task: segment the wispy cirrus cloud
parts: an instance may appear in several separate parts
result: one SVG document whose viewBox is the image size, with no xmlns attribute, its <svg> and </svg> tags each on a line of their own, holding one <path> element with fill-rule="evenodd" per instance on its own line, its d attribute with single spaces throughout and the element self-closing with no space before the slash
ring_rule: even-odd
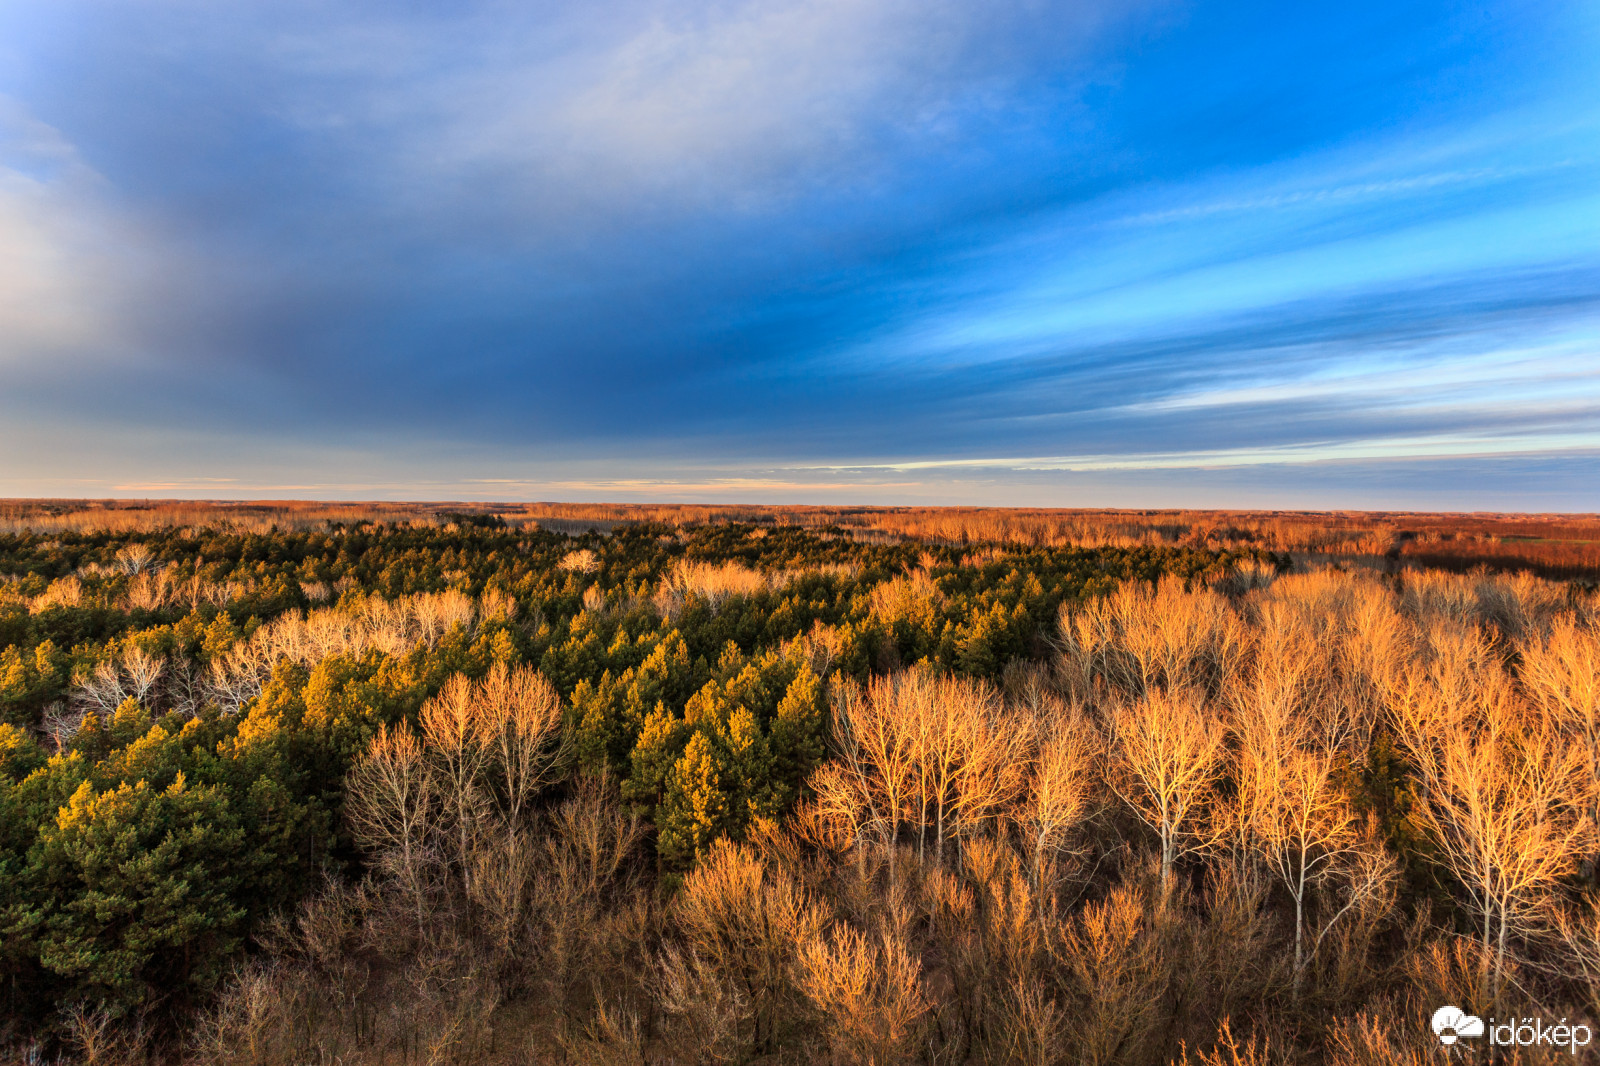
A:
<svg viewBox="0 0 1600 1066">
<path fill-rule="evenodd" d="M 1358 203 L 1408 199 L 1442 190 L 1463 189 L 1556 174 L 1575 166 L 1577 161 L 1568 158 L 1527 166 L 1498 166 L 1408 174 L 1389 178 L 1269 191 L 1248 198 L 1220 199 L 1128 215 L 1112 220 L 1111 225 L 1155 225 L 1204 219 L 1217 215 L 1323 207 L 1340 207 Z"/>
<path fill-rule="evenodd" d="M 1485 434 L 1452 434 L 1391 438 L 1372 437 L 1343 441 L 1307 441 L 1272 446 L 1210 449 L 1170 452 L 1125 452 L 1084 455 L 935 459 L 813 467 L 822 470 L 890 470 L 899 472 L 979 469 L 1026 472 L 1056 471 L 1079 472 L 1135 470 L 1184 470 L 1378 460 L 1433 460 L 1579 454 L 1600 458 L 1600 447 L 1593 434 L 1532 432 L 1517 436 Z"/>
</svg>

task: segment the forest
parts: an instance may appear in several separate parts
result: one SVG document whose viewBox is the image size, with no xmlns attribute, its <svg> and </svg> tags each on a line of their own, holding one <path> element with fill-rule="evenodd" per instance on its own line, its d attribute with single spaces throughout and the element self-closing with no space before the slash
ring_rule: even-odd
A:
<svg viewBox="0 0 1600 1066">
<path fill-rule="evenodd" d="M 335 503 L 257 500 L 28 499 L 0 501 L 0 532 L 151 531 L 170 526 L 220 524 L 238 530 L 320 529 L 328 523 L 366 520 L 438 525 L 454 516 L 576 534 L 646 521 L 679 527 L 728 522 L 832 530 L 866 542 L 893 543 L 908 539 L 945 545 L 979 543 L 1027 547 L 1190 547 L 1232 552 L 1258 550 L 1292 554 L 1304 564 L 1367 568 L 1388 572 L 1405 569 L 1520 571 L 1594 587 L 1600 579 L 1600 516 L 1575 514 L 1391 512 L 1385 511 L 1245 511 L 1177 509 L 1106 509 L 708 504 L 440 502 Z"/>
<path fill-rule="evenodd" d="M 724 1063 L 1422 1066 L 1443 1054 L 1428 1020 L 1447 1003 L 1489 1019 L 1542 1018 L 1567 1041 L 1473 1050 L 1492 1062 L 1584 1061 L 1600 1012 L 1600 614 L 1592 574 L 1511 563 L 1456 573 L 1390 555 L 1391 567 L 1357 565 L 1268 536 L 1190 537 L 1031 535 L 902 515 L 899 530 L 777 513 L 526 517 L 477 507 L 421 515 L 348 511 L 236 521 L 213 510 L 84 520 L 39 509 L 8 516 L 0 544 L 0 1054 L 22 1064 Z"/>
</svg>

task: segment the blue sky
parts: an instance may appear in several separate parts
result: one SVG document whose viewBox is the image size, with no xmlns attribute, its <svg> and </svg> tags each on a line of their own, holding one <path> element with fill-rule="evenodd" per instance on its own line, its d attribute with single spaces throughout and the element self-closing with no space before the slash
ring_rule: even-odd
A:
<svg viewBox="0 0 1600 1066">
<path fill-rule="evenodd" d="M 886 0 L 421 4 L 56 0 L 0 3 L 0 495 L 634 499 L 1174 506 L 1600 510 L 1600 12 L 1594 4 L 1299 4 Z"/>
</svg>

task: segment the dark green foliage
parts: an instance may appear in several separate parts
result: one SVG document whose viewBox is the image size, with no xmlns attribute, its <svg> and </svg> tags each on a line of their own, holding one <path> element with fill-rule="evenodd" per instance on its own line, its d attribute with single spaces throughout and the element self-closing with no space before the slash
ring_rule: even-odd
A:
<svg viewBox="0 0 1600 1066">
<path fill-rule="evenodd" d="M 1402 891 L 1407 909 L 1414 909 L 1425 903 L 1437 915 L 1459 918 L 1455 897 L 1444 882 L 1444 870 L 1438 862 L 1437 846 L 1414 818 L 1418 806 L 1414 769 L 1386 730 L 1378 730 L 1367 753 L 1364 766 L 1345 765 L 1341 770 L 1342 783 L 1358 814 L 1374 819 L 1381 838 L 1401 863 Z"/>
<path fill-rule="evenodd" d="M 239 946 L 246 911 L 236 900 L 247 863 L 244 835 L 220 787 L 190 787 L 181 774 L 161 790 L 141 781 L 100 792 L 84 781 L 41 833 L 21 878 L 36 888 L 36 902 L 17 917 L 17 932 L 34 940 L 42 967 L 60 981 L 63 996 L 106 1004 L 117 1012 L 210 988 L 225 974 L 227 957 Z"/>
<path fill-rule="evenodd" d="M 32 725 L 38 709 L 63 696 L 68 678 L 67 660 L 57 649 L 53 641 L 46 639 L 26 649 L 13 644 L 0 653 L 0 721 L 18 725 Z"/>
</svg>

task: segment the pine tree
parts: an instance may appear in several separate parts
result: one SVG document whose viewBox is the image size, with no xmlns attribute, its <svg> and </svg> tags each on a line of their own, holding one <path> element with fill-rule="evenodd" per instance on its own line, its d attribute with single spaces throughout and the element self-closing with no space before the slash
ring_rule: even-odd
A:
<svg viewBox="0 0 1600 1066">
<path fill-rule="evenodd" d="M 224 975 L 230 955 L 240 943 L 244 909 L 234 903 L 244 839 L 225 797 L 217 787 L 190 788 L 181 774 L 167 789 L 158 791 L 141 781 L 98 793 L 85 781 L 41 834 L 27 879 L 42 893 L 44 918 L 38 934 L 39 956 L 45 968 L 68 981 L 71 996 L 100 1002 L 119 1014 L 169 995 L 186 995 L 211 986 Z"/>
<path fill-rule="evenodd" d="M 682 755 L 668 776 L 664 799 L 658 813 L 659 853 L 669 865 L 686 866 L 727 830 L 730 812 L 724 782 L 731 776 L 724 755 L 705 731 L 697 731 L 690 739 Z"/>
</svg>

